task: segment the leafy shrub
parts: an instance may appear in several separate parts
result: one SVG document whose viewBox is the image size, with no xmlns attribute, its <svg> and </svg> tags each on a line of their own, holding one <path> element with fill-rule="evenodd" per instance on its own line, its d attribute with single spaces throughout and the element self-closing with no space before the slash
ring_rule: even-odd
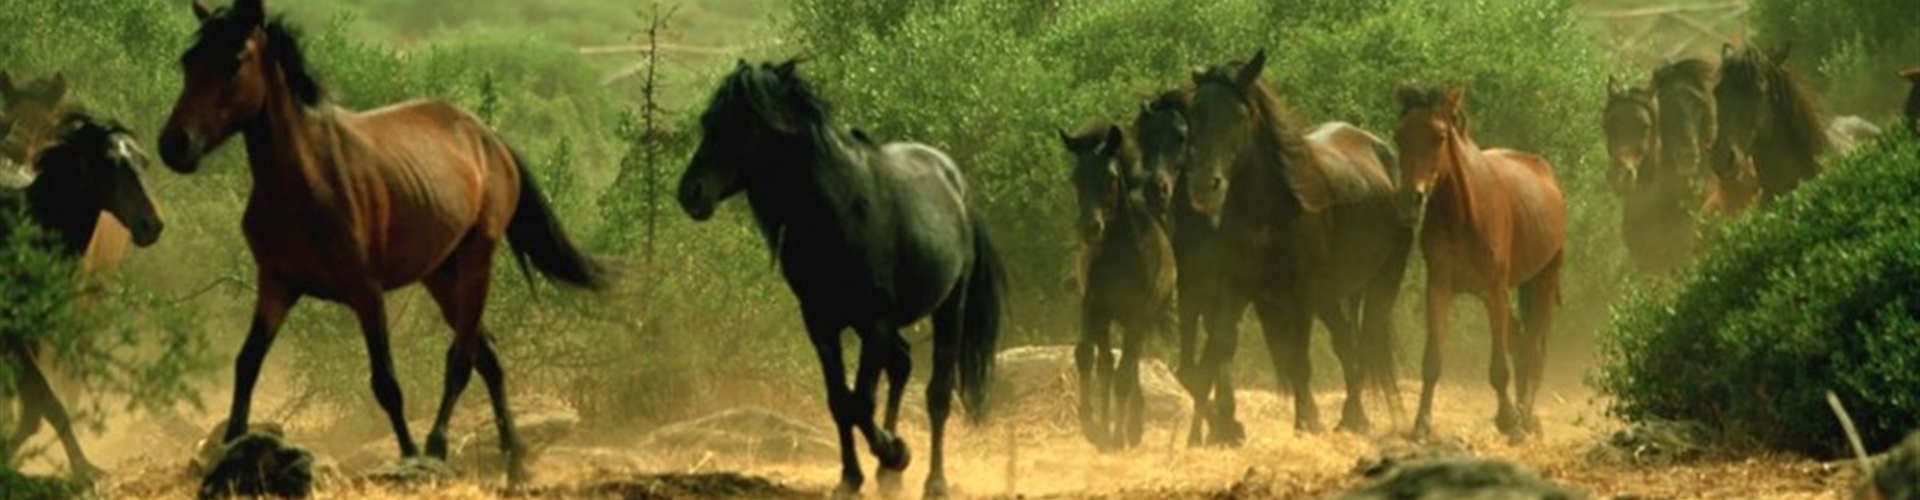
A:
<svg viewBox="0 0 1920 500">
<path fill-rule="evenodd" d="M 1904 0 L 1754 0 L 1751 20 L 1759 38 L 1767 44 L 1791 44 L 1796 67 L 1819 83 L 1830 107 L 1838 113 L 1863 115 L 1872 121 L 1892 116 L 1904 98 L 1907 84 L 1895 76 L 1898 71 L 1920 61 L 1920 30 L 1913 29 L 1914 3 Z"/>
<path fill-rule="evenodd" d="M 1605 366 L 1599 378 L 1601 388 L 1616 398 L 1612 412 L 1629 419 L 1695 420 L 1724 431 L 1726 441 L 1833 457 L 1846 450 L 1845 438 L 1823 399 L 1829 389 L 1845 400 L 1868 445 L 1876 449 L 1892 445 L 1920 423 L 1920 338 L 1920 223 L 1920 209 L 1910 202 L 1920 195 L 1920 143 L 1901 136 L 1880 141 L 1841 161 L 1839 167 L 1799 190 L 1779 204 L 1725 227 L 1699 265 L 1669 285 L 1637 291 L 1615 310 L 1615 320 L 1604 339 Z"/>
</svg>

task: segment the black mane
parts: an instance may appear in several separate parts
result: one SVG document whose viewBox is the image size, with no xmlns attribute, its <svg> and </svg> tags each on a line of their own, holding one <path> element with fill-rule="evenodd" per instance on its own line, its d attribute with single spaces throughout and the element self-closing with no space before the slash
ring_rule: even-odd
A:
<svg viewBox="0 0 1920 500">
<path fill-rule="evenodd" d="M 325 93 L 308 67 L 298 43 L 298 31 L 280 16 L 276 16 L 263 26 L 267 37 L 265 61 L 281 69 L 285 79 L 297 102 L 304 106 L 315 106 L 323 101 Z M 229 58 L 240 51 L 259 21 L 229 7 L 223 7 L 216 11 L 199 27 L 194 44 L 181 58 L 182 64 L 204 57 Z M 214 59 L 225 64 L 227 59 Z"/>
</svg>

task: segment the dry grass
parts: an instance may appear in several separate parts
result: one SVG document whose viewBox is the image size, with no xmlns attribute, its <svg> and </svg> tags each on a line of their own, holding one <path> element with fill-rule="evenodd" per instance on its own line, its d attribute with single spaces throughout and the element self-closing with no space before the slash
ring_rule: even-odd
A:
<svg viewBox="0 0 1920 500">
<path fill-rule="evenodd" d="M 1302 435 L 1289 431 L 1292 409 L 1272 394 L 1254 392 L 1241 399 L 1242 418 L 1256 434 L 1239 449 L 1190 449 L 1174 443 L 1175 431 L 1186 423 L 1161 422 L 1149 429 L 1146 446 L 1125 453 L 1097 454 L 1059 415 L 1058 408 L 1016 408 L 982 427 L 955 425 L 948 475 L 960 496 L 1044 498 L 1323 498 L 1359 485 L 1356 465 L 1387 450 L 1413 446 L 1385 431 L 1369 437 L 1337 433 Z M 1488 390 L 1479 385 L 1442 384 L 1435 423 L 1447 447 L 1526 464 L 1552 480 L 1588 489 L 1597 498 L 1839 498 L 1856 475 L 1851 471 L 1791 457 L 1707 458 L 1677 465 L 1642 466 L 1588 452 L 1619 424 L 1603 419 L 1599 404 L 1585 393 L 1563 388 L 1542 395 L 1544 438 L 1509 446 L 1491 426 L 1492 400 Z M 635 451 L 637 440 L 578 435 L 569 451 L 551 453 L 534 466 L 540 475 L 533 487 L 510 496 L 536 498 L 823 497 L 837 479 L 837 463 L 771 464 L 692 449 L 653 454 Z M 122 462 L 103 487 L 104 497 L 134 499 L 189 498 L 196 481 L 183 473 L 185 450 L 157 449 L 145 457 Z M 318 499 L 472 499 L 504 497 L 498 476 L 460 478 L 433 485 L 403 486 L 343 479 L 336 473 L 316 488 Z M 917 453 L 902 488 L 907 498 L 916 497 L 925 474 L 926 433 L 918 421 L 908 419 L 902 429 Z M 1340 396 L 1325 393 L 1318 398 L 1323 412 L 1336 416 Z M 1378 426 L 1390 420 L 1379 401 L 1371 401 Z M 803 420 L 816 421 L 822 413 L 803 408 L 792 411 Z M 1407 383 L 1405 401 L 1415 403 L 1416 387 Z M 1394 428 L 1405 430 L 1411 415 L 1401 415 Z"/>
</svg>

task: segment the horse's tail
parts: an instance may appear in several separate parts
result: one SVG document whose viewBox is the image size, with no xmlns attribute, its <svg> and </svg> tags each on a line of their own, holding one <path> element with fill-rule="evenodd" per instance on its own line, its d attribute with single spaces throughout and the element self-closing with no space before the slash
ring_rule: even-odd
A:
<svg viewBox="0 0 1920 500">
<path fill-rule="evenodd" d="M 990 239 L 983 219 L 975 217 L 973 222 L 974 246 L 972 270 L 964 290 L 962 328 L 958 357 L 958 373 L 961 401 L 967 408 L 970 419 L 977 423 L 983 421 L 987 413 L 987 398 L 991 388 L 994 365 L 997 357 L 1002 317 L 1005 313 L 1006 281 L 1005 266 Z"/>
<path fill-rule="evenodd" d="M 524 272 L 529 264 L 546 276 L 559 282 L 595 290 L 603 288 L 607 282 L 605 270 L 600 264 L 584 253 L 572 242 L 552 210 L 548 201 L 539 189 L 528 164 L 518 152 L 510 150 L 520 177 L 520 194 L 517 206 L 507 227 L 507 237 L 517 260 Z"/>
</svg>

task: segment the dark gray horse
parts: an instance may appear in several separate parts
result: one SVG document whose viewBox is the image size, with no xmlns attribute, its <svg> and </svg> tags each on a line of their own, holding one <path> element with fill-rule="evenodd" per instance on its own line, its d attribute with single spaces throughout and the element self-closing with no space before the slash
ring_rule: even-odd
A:
<svg viewBox="0 0 1920 500">
<path fill-rule="evenodd" d="M 932 430 L 932 463 L 925 487 L 927 496 L 943 496 L 947 490 L 943 468 L 944 429 L 957 379 L 960 398 L 976 421 L 983 416 L 1004 301 L 1005 271 L 987 235 L 985 220 L 966 203 L 967 187 L 956 164 L 942 152 L 916 142 L 878 144 L 861 132 L 837 129 L 828 108 L 796 74 L 794 60 L 777 65 L 740 63 L 722 82 L 701 117 L 702 141 L 681 180 L 678 198 L 683 209 L 695 220 L 710 219 L 720 201 L 744 192 L 756 220 L 802 310 L 803 319 L 825 375 L 828 402 L 837 426 L 843 469 L 839 493 L 856 495 L 863 481 L 851 431 L 857 428 L 870 444 L 884 481 L 909 465 L 909 450 L 893 431 L 911 366 L 908 346 L 898 330 L 930 316 L 933 324 L 933 364 L 926 398 Z M 852 328 L 862 341 L 855 386 L 847 388 L 840 333 Z M 876 385 L 883 369 L 891 383 L 884 427 L 874 425 Z"/>
<path fill-rule="evenodd" d="M 52 233 L 48 245 L 68 257 L 77 259 L 87 250 L 102 212 L 111 214 L 133 232 L 135 244 L 145 247 L 156 242 L 164 225 L 137 172 L 151 162 L 128 130 L 119 125 L 76 113 L 60 120 L 58 140 L 37 157 L 36 169 L 39 174 L 24 189 L 0 188 L 0 238 L 11 238 L 22 224 L 17 214 Z M 96 477 L 101 471 L 85 457 L 72 428 L 71 419 L 36 360 L 39 335 L 30 332 L 0 331 L 0 364 L 15 371 L 14 382 L 21 396 L 19 427 L 5 442 L 8 457 L 38 431 L 42 420 L 52 425 L 65 449 L 74 476 Z"/>
</svg>

